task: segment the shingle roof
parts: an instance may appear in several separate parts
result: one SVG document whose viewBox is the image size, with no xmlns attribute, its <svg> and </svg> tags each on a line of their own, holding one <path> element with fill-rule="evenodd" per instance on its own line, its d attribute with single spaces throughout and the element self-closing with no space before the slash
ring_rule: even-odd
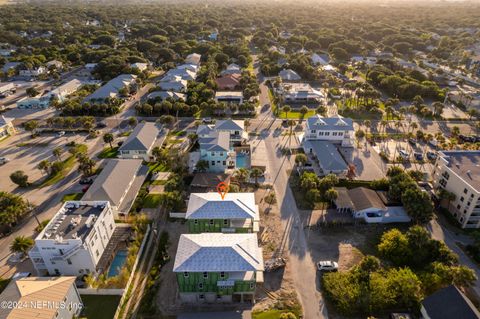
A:
<svg viewBox="0 0 480 319">
<path fill-rule="evenodd" d="M 253 193 L 227 193 L 223 199 L 221 197 L 219 193 L 214 192 L 210 193 L 191 193 L 185 219 L 248 219 L 252 218 L 255 220 L 259 220 L 259 214 L 258 207 L 255 203 L 255 198 Z"/>
<path fill-rule="evenodd" d="M 230 147 L 230 134 L 227 132 L 211 132 L 208 136 L 199 138 L 198 141 L 200 145 L 200 148 L 206 151 L 229 151 Z"/>
<path fill-rule="evenodd" d="M 338 151 L 335 145 L 330 142 L 326 141 L 319 141 L 313 140 L 311 141 L 305 141 L 304 146 L 305 149 L 311 149 L 316 156 L 319 161 L 321 168 L 326 171 L 346 171 L 348 168 L 347 164 Z"/>
<path fill-rule="evenodd" d="M 106 99 L 110 97 L 117 97 L 119 90 L 125 87 L 130 84 L 136 79 L 136 75 L 128 74 L 122 74 L 111 80 L 91 94 L 84 99 L 86 101 L 91 100 L 102 99 Z"/>
<path fill-rule="evenodd" d="M 163 100 L 167 99 L 168 98 L 172 98 L 175 100 L 181 99 L 185 100 L 185 94 L 171 91 L 155 91 L 147 95 L 147 100 L 154 99 L 158 97 L 159 97 Z"/>
<path fill-rule="evenodd" d="M 374 208 L 382 210 L 386 210 L 386 206 L 385 206 L 380 198 L 375 191 L 364 187 L 359 187 L 348 190 L 348 194 L 353 204 L 355 211 L 359 211 L 370 208 Z"/>
<path fill-rule="evenodd" d="M 139 171 L 142 165 L 142 160 L 138 159 L 110 159 L 94 182 L 89 188 L 82 198 L 83 201 L 91 201 L 108 200 L 114 206 L 119 206 L 121 203 L 124 196 L 128 191 L 131 183 Z"/>
<path fill-rule="evenodd" d="M 259 271 L 263 271 L 263 260 L 262 251 L 258 246 L 257 236 L 254 233 L 246 234 L 201 233 L 203 234 L 182 234 L 180 237 L 173 270 L 175 272 L 234 272 Z"/>
<path fill-rule="evenodd" d="M 307 127 L 310 129 L 318 129 L 324 131 L 331 130 L 344 131 L 349 130 L 353 130 L 353 123 L 352 119 L 343 117 L 339 115 L 332 117 L 324 117 L 320 115 L 315 115 L 307 119 Z"/>
<path fill-rule="evenodd" d="M 58 303 L 63 301 L 75 281 L 76 277 L 35 277 L 21 278 L 11 282 L 0 295 L 0 300 L 5 301 L 18 302 L 19 305 L 41 302 L 45 302 Z M 28 318 L 49 319 L 54 319 L 57 311 L 57 307 L 0 307 L 0 319 L 24 319 Z"/>
<path fill-rule="evenodd" d="M 185 60 L 185 63 L 190 64 L 196 64 L 196 65 L 200 64 L 201 56 L 201 55 L 196 53 L 192 53 L 187 56 Z"/>
<path fill-rule="evenodd" d="M 300 80 L 301 78 L 296 72 L 290 69 L 286 69 L 279 71 L 279 76 L 284 80 Z"/>
<path fill-rule="evenodd" d="M 449 319 L 453 318 L 470 319 L 476 319 L 480 318 L 480 313 L 471 302 L 457 287 L 451 285 L 434 293 L 423 300 L 422 304 L 430 319 Z"/>
<path fill-rule="evenodd" d="M 244 122 L 242 121 L 241 121 L 229 119 L 225 120 L 217 120 L 215 124 L 215 130 L 226 130 L 230 131 L 235 130 L 244 130 Z"/>
<path fill-rule="evenodd" d="M 118 151 L 127 150 L 140 150 L 149 151 L 152 146 L 156 140 L 158 136 L 160 131 L 157 127 L 155 123 L 144 122 L 137 125 L 133 131 L 127 139 L 121 146 Z"/>
</svg>

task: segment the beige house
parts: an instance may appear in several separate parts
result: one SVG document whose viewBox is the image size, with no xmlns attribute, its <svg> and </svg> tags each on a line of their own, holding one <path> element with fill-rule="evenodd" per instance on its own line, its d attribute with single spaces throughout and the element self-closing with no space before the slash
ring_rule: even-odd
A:
<svg viewBox="0 0 480 319">
<path fill-rule="evenodd" d="M 15 130 L 13 124 L 13 120 L 9 118 L 7 118 L 2 115 L 0 115 L 0 140 L 7 137 L 8 136 L 15 134 Z"/>
<path fill-rule="evenodd" d="M 463 228 L 480 228 L 480 176 L 480 151 L 441 151 L 438 155 L 433 174 L 433 185 L 435 190 L 442 189 L 455 194 L 455 199 L 450 201 L 449 206 L 450 213 L 457 219 Z"/>
<path fill-rule="evenodd" d="M 0 319 L 16 319 L 33 318 L 52 319 L 56 318 L 69 319 L 79 317 L 82 306 L 82 301 L 75 285 L 75 281 L 76 277 L 27 277 L 11 281 L 5 289 L 0 295 L 0 301 L 23 306 L 11 307 L 0 307 Z"/>
</svg>

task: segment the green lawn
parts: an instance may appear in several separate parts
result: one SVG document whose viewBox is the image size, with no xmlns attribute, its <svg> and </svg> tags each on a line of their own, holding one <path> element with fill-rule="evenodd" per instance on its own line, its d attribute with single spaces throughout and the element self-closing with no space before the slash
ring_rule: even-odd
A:
<svg viewBox="0 0 480 319">
<path fill-rule="evenodd" d="M 111 295 L 80 295 L 84 305 L 83 316 L 89 319 L 98 319 L 113 318 L 117 309 L 121 296 Z"/>
<path fill-rule="evenodd" d="M 145 208 L 156 208 L 160 206 L 160 202 L 161 196 L 160 194 L 150 194 L 146 196 L 145 196 L 143 204 L 144 209 Z"/>
<path fill-rule="evenodd" d="M 123 137 L 129 137 L 127 136 L 131 135 L 132 131 L 127 131 L 122 133 L 118 136 Z"/>
<path fill-rule="evenodd" d="M 153 172 L 151 173 L 158 172 L 165 172 L 167 171 L 167 167 L 164 164 L 156 162 L 150 162 L 146 165 L 149 167 L 149 172 Z"/>
<path fill-rule="evenodd" d="M 115 158 L 117 155 L 118 147 L 116 147 L 112 148 L 108 146 L 109 147 L 104 148 L 100 154 L 99 152 L 98 158 Z"/>
<path fill-rule="evenodd" d="M 67 194 L 63 196 L 62 201 L 63 202 L 70 201 L 74 201 L 82 199 L 83 193 L 70 193 L 72 194 Z"/>
<path fill-rule="evenodd" d="M 269 98 L 273 113 L 279 118 L 282 119 L 305 119 L 315 115 L 315 110 L 310 110 L 304 115 L 300 112 L 296 110 L 293 109 L 289 112 L 287 114 L 281 110 L 277 111 L 277 106 L 274 101 L 274 97 L 273 93 L 271 89 L 269 89 L 268 92 Z"/>
<path fill-rule="evenodd" d="M 279 319 L 281 314 L 290 312 L 292 311 L 286 310 L 282 310 L 273 309 L 262 312 L 257 312 L 252 314 L 252 319 Z"/>
<path fill-rule="evenodd" d="M 41 188 L 46 186 L 50 186 L 55 184 L 61 180 L 68 174 L 75 164 L 76 162 L 76 157 L 73 155 L 71 155 L 61 163 L 63 163 L 63 169 L 58 172 L 54 174 L 50 174 L 43 182 L 39 187 Z M 86 152 L 87 150 L 87 146 L 85 145 L 78 145 L 78 151 L 81 152 Z"/>
</svg>

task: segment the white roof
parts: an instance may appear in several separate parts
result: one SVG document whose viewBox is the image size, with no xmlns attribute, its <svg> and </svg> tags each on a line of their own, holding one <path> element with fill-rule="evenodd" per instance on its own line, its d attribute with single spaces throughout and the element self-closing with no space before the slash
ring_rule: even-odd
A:
<svg viewBox="0 0 480 319">
<path fill-rule="evenodd" d="M 91 94 L 85 98 L 85 101 L 91 100 L 102 99 L 117 97 L 119 90 L 131 84 L 136 79 L 136 75 L 128 74 L 122 74 L 111 80 Z"/>
<path fill-rule="evenodd" d="M 188 219 L 250 219 L 259 220 L 259 211 L 258 207 L 255 203 L 254 193 L 227 193 L 222 200 L 220 193 L 213 192 L 209 193 L 191 193 L 185 218 Z"/>
<path fill-rule="evenodd" d="M 245 234 L 201 233 L 203 234 L 182 234 L 180 237 L 177 252 L 173 269 L 174 272 L 233 272 L 264 271 L 262 251 L 258 246 L 257 235 L 253 233 Z"/>
<path fill-rule="evenodd" d="M 188 55 L 185 60 L 185 63 L 190 64 L 194 64 L 199 65 L 200 63 L 201 55 L 196 53 L 191 53 L 193 54 Z"/>
<path fill-rule="evenodd" d="M 279 76 L 284 80 L 300 80 L 301 78 L 296 72 L 290 69 L 286 69 L 279 71 Z"/>
</svg>

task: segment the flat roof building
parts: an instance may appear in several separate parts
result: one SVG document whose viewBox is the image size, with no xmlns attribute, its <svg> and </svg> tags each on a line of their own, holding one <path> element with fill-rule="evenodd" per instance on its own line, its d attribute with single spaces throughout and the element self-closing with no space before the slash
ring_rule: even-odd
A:
<svg viewBox="0 0 480 319">
<path fill-rule="evenodd" d="M 444 189 L 449 192 L 455 194 L 455 198 L 450 204 L 448 208 L 450 212 L 459 222 L 463 228 L 480 228 L 480 151 L 440 151 L 438 155 L 432 176 L 434 189 Z"/>
<path fill-rule="evenodd" d="M 67 201 L 60 209 L 41 232 L 36 236 L 34 247 L 30 250 L 29 255 L 38 274 L 42 276 L 49 275 L 56 275 L 79 276 L 91 273 L 96 274 L 98 264 L 116 227 L 114 219 L 113 209 L 108 201 Z"/>
</svg>

